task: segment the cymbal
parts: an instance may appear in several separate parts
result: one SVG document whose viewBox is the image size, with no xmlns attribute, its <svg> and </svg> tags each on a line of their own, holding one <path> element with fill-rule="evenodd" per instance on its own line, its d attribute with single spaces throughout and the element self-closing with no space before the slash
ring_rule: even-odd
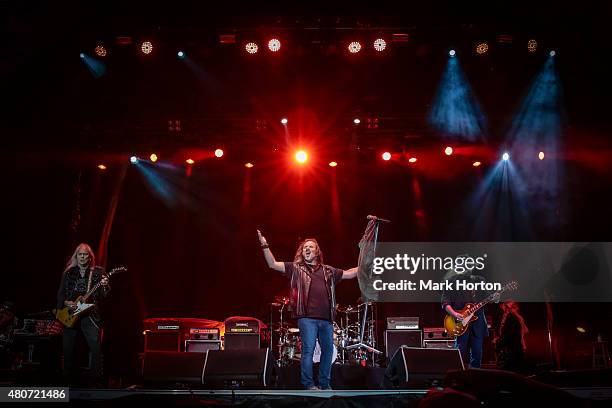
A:
<svg viewBox="0 0 612 408">
<path fill-rule="evenodd" d="M 336 308 L 338 312 L 345 313 L 356 313 L 358 310 L 359 309 L 350 305 L 344 306 L 342 306 L 338 304 Z"/>
<path fill-rule="evenodd" d="M 300 329 L 299 331 L 299 328 L 289 328 L 286 330 L 290 333 L 299 333 Z"/>
</svg>

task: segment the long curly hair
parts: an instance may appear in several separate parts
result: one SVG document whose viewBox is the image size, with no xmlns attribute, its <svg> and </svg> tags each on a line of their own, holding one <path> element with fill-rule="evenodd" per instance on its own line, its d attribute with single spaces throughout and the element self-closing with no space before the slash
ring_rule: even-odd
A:
<svg viewBox="0 0 612 408">
<path fill-rule="evenodd" d="M 72 255 L 68 260 L 65 268 L 64 273 L 70 269 L 78 265 L 77 256 L 78 252 L 83 250 L 89 253 L 89 267 L 91 268 L 95 267 L 95 256 L 93 251 L 89 245 L 85 243 L 80 243 L 76 248 Z"/>
<path fill-rule="evenodd" d="M 307 238 L 300 242 L 294 257 L 294 263 L 304 263 L 304 259 L 302 254 L 304 246 L 306 242 L 314 242 L 316 246 L 317 254 L 315 261 L 319 264 L 323 264 L 323 254 L 321 249 L 316 239 L 312 238 Z"/>
</svg>

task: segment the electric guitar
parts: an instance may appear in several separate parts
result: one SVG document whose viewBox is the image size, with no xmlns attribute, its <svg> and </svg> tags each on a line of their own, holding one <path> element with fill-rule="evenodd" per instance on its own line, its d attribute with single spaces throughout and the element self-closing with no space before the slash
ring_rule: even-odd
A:
<svg viewBox="0 0 612 408">
<path fill-rule="evenodd" d="M 78 296 L 75 301 L 76 307 L 74 310 L 67 306 L 60 309 L 55 309 L 53 310 L 56 317 L 65 327 L 73 327 L 81 315 L 95 305 L 94 303 L 87 303 L 88 298 L 101 286 L 101 282 L 96 283 L 86 294 Z M 126 267 L 118 267 L 113 269 L 106 274 L 106 278 L 118 273 L 127 271 Z"/>
<path fill-rule="evenodd" d="M 469 303 L 465 305 L 465 307 L 457 312 L 463 316 L 459 319 L 447 314 L 444 319 L 444 326 L 448 334 L 457 337 L 463 335 L 467 330 L 470 324 L 478 319 L 476 312 L 496 298 L 496 295 L 500 294 L 508 290 L 515 290 L 518 286 L 517 282 L 513 281 L 507 284 L 500 290 L 490 295 L 480 302 L 475 304 Z"/>
</svg>

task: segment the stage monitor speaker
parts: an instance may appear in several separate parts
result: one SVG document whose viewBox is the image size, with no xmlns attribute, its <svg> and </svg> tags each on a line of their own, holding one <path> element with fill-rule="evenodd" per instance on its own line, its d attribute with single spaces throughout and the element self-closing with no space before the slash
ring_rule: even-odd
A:
<svg viewBox="0 0 612 408">
<path fill-rule="evenodd" d="M 209 350 L 221 350 L 221 340 L 185 340 L 185 352 L 194 352 L 205 353 Z"/>
<path fill-rule="evenodd" d="M 443 380 L 448 371 L 463 370 L 464 366 L 460 353 L 458 349 L 430 349 L 410 347 L 400 347 L 393 356 L 386 369 L 383 381 L 383 387 L 388 389 L 393 388 L 399 388 L 417 386 L 422 386 L 429 387 Z"/>
<path fill-rule="evenodd" d="M 273 376 L 276 374 L 275 369 L 275 365 L 270 350 L 266 349 L 236 350 L 225 350 L 221 351 L 211 350 L 207 352 L 203 370 L 201 374 L 201 381 L 204 386 L 212 388 L 235 388 L 236 386 L 244 388 L 266 388 L 272 385 Z"/>
<path fill-rule="evenodd" d="M 145 330 L 144 352 L 155 351 L 180 351 L 180 331 L 176 330 Z"/>
<path fill-rule="evenodd" d="M 241 350 L 260 349 L 260 333 L 227 333 L 226 331 L 224 338 L 224 350 Z"/>
<path fill-rule="evenodd" d="M 194 353 L 153 351 L 144 353 L 143 367 L 142 372 L 144 382 L 186 383 L 201 384 L 201 377 L 204 364 L 206 357 L 206 353 Z"/>
<path fill-rule="evenodd" d="M 386 330 L 384 334 L 385 341 L 386 355 L 387 359 L 391 359 L 400 346 L 415 347 L 422 347 L 422 331 L 417 329 L 418 330 Z"/>
</svg>

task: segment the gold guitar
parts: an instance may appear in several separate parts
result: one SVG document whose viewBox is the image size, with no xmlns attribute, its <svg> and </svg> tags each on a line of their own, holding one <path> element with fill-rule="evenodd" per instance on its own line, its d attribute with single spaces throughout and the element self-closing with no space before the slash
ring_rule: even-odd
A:
<svg viewBox="0 0 612 408">
<path fill-rule="evenodd" d="M 95 305 L 94 303 L 87 303 L 88 298 L 101 286 L 101 282 L 99 282 L 91 288 L 86 294 L 78 296 L 75 300 L 76 308 L 72 310 L 69 306 L 59 309 L 54 309 L 55 317 L 66 327 L 73 327 L 81 315 Z M 106 274 L 106 278 L 118 273 L 127 271 L 126 267 L 118 267 L 113 269 Z"/>
<path fill-rule="evenodd" d="M 447 314 L 444 319 L 444 326 L 448 334 L 457 337 L 463 335 L 467 330 L 470 324 L 479 318 L 474 314 L 487 304 L 495 300 L 496 296 L 508 290 L 515 290 L 518 286 L 517 282 L 513 281 L 504 286 L 502 289 L 490 295 L 480 302 L 474 304 L 470 303 L 466 304 L 464 308 L 457 312 L 463 317 L 459 319 Z"/>
</svg>

